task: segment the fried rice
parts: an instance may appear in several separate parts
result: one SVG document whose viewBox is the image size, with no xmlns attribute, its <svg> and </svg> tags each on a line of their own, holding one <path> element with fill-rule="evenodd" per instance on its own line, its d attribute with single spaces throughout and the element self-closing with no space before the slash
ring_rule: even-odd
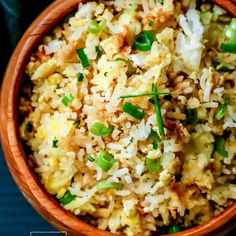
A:
<svg viewBox="0 0 236 236">
<path fill-rule="evenodd" d="M 156 232 L 172 233 L 204 222 L 219 214 L 236 200 L 236 186 L 235 182 L 236 166 L 236 95 L 236 53 L 222 52 L 221 45 L 228 42 L 224 33 L 232 19 L 222 9 L 210 3 L 201 4 L 195 1 L 113 0 L 95 2 L 79 3 L 78 10 L 67 17 L 63 24 L 56 26 L 51 33 L 45 36 L 41 44 L 31 56 L 26 68 L 26 76 L 19 106 L 22 122 L 20 128 L 21 137 L 30 149 L 29 162 L 48 192 L 56 198 L 63 207 L 89 223 L 101 229 L 128 235 L 151 235 Z M 136 94 L 140 96 L 123 98 L 119 97 Z M 146 48 L 145 43 L 151 48 Z"/>
</svg>

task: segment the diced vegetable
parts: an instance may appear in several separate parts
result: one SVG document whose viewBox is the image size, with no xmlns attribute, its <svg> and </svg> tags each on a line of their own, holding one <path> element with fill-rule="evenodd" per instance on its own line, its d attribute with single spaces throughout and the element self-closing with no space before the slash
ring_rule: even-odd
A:
<svg viewBox="0 0 236 236">
<path fill-rule="evenodd" d="M 32 132 L 33 128 L 32 122 L 30 121 L 26 123 L 25 128 L 25 132 L 30 133 Z"/>
<path fill-rule="evenodd" d="M 81 120 L 77 119 L 73 122 L 73 125 L 78 126 L 80 125 L 80 121 Z"/>
<path fill-rule="evenodd" d="M 152 130 L 151 131 L 149 135 L 149 138 L 151 138 L 156 141 L 159 142 L 161 142 L 162 141 L 160 137 L 156 131 Z"/>
<path fill-rule="evenodd" d="M 74 99 L 73 95 L 71 93 L 67 95 L 62 99 L 62 103 L 66 106 L 68 106 L 70 102 L 71 104 Z"/>
<path fill-rule="evenodd" d="M 144 117 L 145 113 L 144 111 L 140 111 L 140 108 L 139 107 L 134 105 L 129 102 L 125 102 L 122 107 L 122 109 L 124 112 L 137 119 L 140 120 Z"/>
<path fill-rule="evenodd" d="M 154 173 L 156 173 L 159 169 L 160 171 L 161 165 L 161 159 L 159 158 L 154 159 L 146 158 L 145 163 L 146 166 L 149 172 Z"/>
<path fill-rule="evenodd" d="M 97 161 L 97 165 L 104 171 L 106 172 L 110 169 L 111 169 L 115 162 L 116 162 L 114 158 L 114 156 L 103 150 L 104 151 L 100 151 Z"/>
<path fill-rule="evenodd" d="M 121 61 L 126 63 L 129 67 L 129 72 L 128 72 L 130 76 L 133 74 L 133 67 L 132 63 L 125 59 L 121 58 L 117 58 L 113 61 Z"/>
<path fill-rule="evenodd" d="M 101 181 L 103 182 L 99 182 L 97 185 L 97 189 L 100 190 L 113 189 L 120 190 L 121 188 L 121 184 L 119 183 L 114 182 L 108 183 L 110 182 Z"/>
<path fill-rule="evenodd" d="M 169 234 L 173 234 L 179 232 L 180 232 L 180 226 L 178 224 L 174 224 L 170 226 L 168 232 Z"/>
<path fill-rule="evenodd" d="M 80 60 L 83 67 L 85 68 L 90 66 L 90 63 L 86 54 L 85 53 L 83 48 L 79 48 L 81 49 L 77 49 L 77 54 Z"/>
<path fill-rule="evenodd" d="M 213 63 L 212 63 L 215 69 L 216 67 L 217 71 L 222 72 L 231 72 L 235 69 L 231 69 L 226 66 L 221 65 L 221 63 L 217 61 L 213 61 Z"/>
<path fill-rule="evenodd" d="M 230 41 L 235 43 L 236 41 L 236 18 L 233 18 L 229 25 L 229 26 L 226 27 L 225 34 L 226 38 L 230 40 Z"/>
<path fill-rule="evenodd" d="M 127 13 L 130 14 L 134 12 L 135 12 L 138 7 L 138 5 L 137 4 L 133 4 L 130 6 L 131 7 L 127 9 Z"/>
<path fill-rule="evenodd" d="M 154 95 L 154 102 L 156 115 L 158 130 L 159 128 L 159 133 L 161 136 L 165 135 L 163 123 L 162 118 L 161 110 L 159 102 L 158 95 Z M 157 88 L 157 84 L 152 84 L 152 92 L 158 94 Z"/>
<path fill-rule="evenodd" d="M 186 118 L 187 124 L 188 124 L 192 125 L 197 123 L 198 119 L 197 110 L 195 109 L 186 109 Z"/>
<path fill-rule="evenodd" d="M 227 53 L 227 52 L 236 54 L 236 43 L 222 43 L 220 47 L 221 51 L 225 53 Z"/>
<path fill-rule="evenodd" d="M 151 28 L 154 24 L 154 21 L 149 21 L 149 25 Z"/>
<path fill-rule="evenodd" d="M 219 121 L 220 120 L 224 117 L 227 111 L 227 107 L 229 100 L 230 99 L 225 99 L 225 102 L 219 106 L 219 108 L 217 112 L 214 117 L 215 117 L 215 119 Z"/>
<path fill-rule="evenodd" d="M 89 22 L 88 27 L 88 32 L 91 33 L 96 34 L 102 31 L 106 25 L 106 20 L 104 20 L 99 24 L 95 21 L 93 20 Z"/>
<path fill-rule="evenodd" d="M 97 54 L 97 59 L 101 57 L 102 56 L 102 52 L 99 46 L 97 46 L 96 45 L 95 50 Z"/>
<path fill-rule="evenodd" d="M 173 100 L 172 99 L 172 95 L 170 94 L 168 94 L 164 96 L 163 99 L 169 101 Z"/>
<path fill-rule="evenodd" d="M 96 160 L 90 155 L 88 158 L 88 161 L 93 162 Z"/>
<path fill-rule="evenodd" d="M 55 148 L 59 147 L 58 146 L 58 144 L 59 140 L 58 140 L 55 138 L 54 138 L 52 143 L 52 147 Z"/>
<path fill-rule="evenodd" d="M 228 157 L 228 153 L 225 148 L 225 141 L 223 137 L 219 136 L 218 135 L 215 139 L 215 148 L 216 152 L 218 152 L 221 156 L 226 157 Z"/>
<path fill-rule="evenodd" d="M 83 72 L 82 74 L 81 72 L 77 74 L 77 80 L 78 82 L 82 82 L 84 77 Z"/>
<path fill-rule="evenodd" d="M 155 150 L 159 149 L 158 148 L 158 144 L 156 140 L 155 139 L 152 143 L 154 151 Z"/>
<path fill-rule="evenodd" d="M 148 51 L 150 50 L 152 45 L 155 40 L 155 37 L 153 32 L 151 31 L 145 31 L 135 37 L 134 42 L 134 48 L 141 51 Z"/>
<path fill-rule="evenodd" d="M 60 199 L 59 200 L 60 204 L 62 205 L 66 205 L 75 199 L 75 196 L 70 193 L 72 192 L 68 191 L 67 191 L 65 195 Z"/>
<path fill-rule="evenodd" d="M 96 122 L 91 126 L 90 131 L 91 133 L 97 136 L 100 136 L 105 137 L 109 136 L 113 129 L 113 127 L 111 126 L 106 127 L 106 126 L 101 123 L 97 122 Z"/>
</svg>

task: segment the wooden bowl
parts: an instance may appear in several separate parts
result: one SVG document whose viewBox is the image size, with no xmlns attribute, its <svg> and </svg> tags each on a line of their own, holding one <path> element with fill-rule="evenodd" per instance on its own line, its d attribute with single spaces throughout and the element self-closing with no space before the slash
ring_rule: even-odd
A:
<svg viewBox="0 0 236 236">
<path fill-rule="evenodd" d="M 27 158 L 22 146 L 19 133 L 19 127 L 17 115 L 17 110 L 20 87 L 25 66 L 32 52 L 40 42 L 45 34 L 47 34 L 57 22 L 74 9 L 75 9 L 81 0 L 58 0 L 49 6 L 31 25 L 26 32 L 16 48 L 11 58 L 7 69 L 2 87 L 1 96 L 1 138 L 6 160 L 11 173 L 15 181 L 23 194 L 32 205 L 43 217 L 57 228 L 63 231 L 67 231 L 69 235 L 104 236 L 110 236 L 115 234 L 100 230 L 85 223 L 59 205 L 50 194 L 48 194 L 35 175 L 28 163 Z M 198 226 L 177 233 L 176 236 L 195 236 L 204 235 L 214 231 L 236 216 L 236 202 L 229 207 L 221 214 L 209 221 Z M 233 12 L 236 14 L 236 10 Z"/>
</svg>

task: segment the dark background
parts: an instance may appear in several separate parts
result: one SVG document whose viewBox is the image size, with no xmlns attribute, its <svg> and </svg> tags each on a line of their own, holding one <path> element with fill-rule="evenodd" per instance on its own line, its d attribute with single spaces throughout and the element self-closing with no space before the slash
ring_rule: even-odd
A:
<svg viewBox="0 0 236 236">
<path fill-rule="evenodd" d="M 0 147 L 0 236 L 29 236 L 31 231 L 55 231 L 55 229 L 44 220 L 29 204 L 24 198 L 17 188 L 7 168 L 2 151 L 1 146 Z M 53 1 L 51 0 L 0 0 L 0 41 L 1 45 L 0 50 L 0 85 L 2 80 L 5 69 L 10 56 L 22 34 L 28 26 L 45 7 Z M 232 231 L 235 226 L 235 220 L 217 232 L 211 235 L 214 236 L 236 235 L 236 231 Z"/>
<path fill-rule="evenodd" d="M 16 186 L 7 168 L 2 151 L 1 146 L 0 147 L 0 236 L 30 236 L 30 231 L 55 231 L 57 230 L 47 223 L 29 204 L 25 199 Z M 31 22 L 52 0 L 0 0 L 0 40 L 1 44 L 0 51 L 0 82 L 2 81 L 3 75 L 10 56 L 22 34 Z"/>
</svg>

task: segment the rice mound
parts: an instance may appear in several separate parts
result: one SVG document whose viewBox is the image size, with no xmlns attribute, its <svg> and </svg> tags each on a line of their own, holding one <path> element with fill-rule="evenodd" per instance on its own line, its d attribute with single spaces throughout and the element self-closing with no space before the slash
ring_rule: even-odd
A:
<svg viewBox="0 0 236 236">
<path fill-rule="evenodd" d="M 236 166 L 235 154 L 236 150 L 236 100 L 235 77 L 236 54 L 222 53 L 218 48 L 222 41 L 225 24 L 216 20 L 226 13 L 215 5 L 207 14 L 196 10 L 196 3 L 192 1 L 180 1 L 164 0 L 162 5 L 159 1 L 149 0 L 114 0 L 96 2 L 80 3 L 75 14 L 68 16 L 64 24 L 55 27 L 52 33 L 44 37 L 43 42 L 32 55 L 26 69 L 31 84 L 24 87 L 20 101 L 19 109 L 23 117 L 20 132 L 22 138 L 32 151 L 29 158 L 30 163 L 48 192 L 58 199 L 62 198 L 68 190 L 74 196 L 73 200 L 63 207 L 101 229 L 128 235 L 150 235 L 154 232 L 158 232 L 174 223 L 186 228 L 206 221 L 219 214 L 236 199 L 236 186 L 235 182 Z M 157 83 L 159 92 L 171 92 L 171 101 L 159 96 L 165 136 L 155 149 L 149 135 L 152 130 L 159 133 L 154 106 L 150 101 L 150 97 L 119 99 L 122 95 L 131 94 L 150 93 L 152 83 Z M 133 49 L 134 37 L 146 30 L 153 30 L 156 38 L 152 45 L 151 50 L 146 52 Z M 114 156 L 115 162 L 111 169 L 105 172 L 96 163 L 100 150 L 105 150 Z M 122 105 L 128 101 L 145 111 L 145 117 L 140 121 L 122 111 Z M 90 128 L 97 121 L 107 126 L 110 125 L 114 128 L 108 137 L 99 137 L 90 133 Z M 215 149 L 215 137 L 224 135 L 228 157 L 222 157 Z M 88 23 L 94 19 L 99 22 L 106 20 L 106 25 L 100 34 L 88 33 Z M 146 158 L 161 160 L 161 168 L 155 173 L 148 172 L 145 162 Z M 226 114 L 219 122 L 213 118 L 226 97 L 230 98 Z M 186 109 L 193 109 L 197 111 L 198 121 L 193 125 L 186 124 Z M 90 66 L 85 69 L 75 51 L 82 47 L 90 62 Z M 99 190 L 96 185 L 102 181 L 120 184 L 121 189 L 111 189 Z M 212 64 L 216 60 L 222 61 L 233 70 L 229 73 L 217 70 Z M 117 58 L 127 59 L 134 66 L 133 74 L 129 75 L 129 65 L 121 61 L 113 61 Z M 61 100 L 70 93 L 74 100 L 66 106 Z M 78 73 L 83 73 L 84 77 L 81 82 L 76 81 Z M 96 49 L 98 45 L 103 54 L 98 58 Z M 30 123 L 33 127 L 26 133 L 26 127 Z M 73 124 L 76 119 L 81 120 L 79 125 Z M 89 161 L 89 156 L 93 157 L 94 161 Z M 56 138 L 56 147 L 52 145 Z"/>
</svg>

